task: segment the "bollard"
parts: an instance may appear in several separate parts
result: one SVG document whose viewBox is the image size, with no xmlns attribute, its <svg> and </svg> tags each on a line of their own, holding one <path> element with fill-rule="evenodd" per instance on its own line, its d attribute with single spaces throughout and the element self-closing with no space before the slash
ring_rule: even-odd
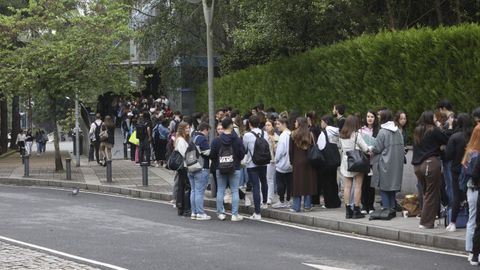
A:
<svg viewBox="0 0 480 270">
<path fill-rule="evenodd" d="M 127 160 L 128 160 L 128 147 L 127 143 L 122 144 L 124 145 L 124 150 L 123 148 L 124 152 L 124 159 Z"/>
<path fill-rule="evenodd" d="M 66 180 L 70 180 L 72 179 L 71 176 L 71 158 L 66 158 Z"/>
<path fill-rule="evenodd" d="M 149 168 L 148 162 L 143 162 L 141 163 L 142 171 L 142 185 L 144 186 L 148 186 L 148 166 Z"/>
<path fill-rule="evenodd" d="M 29 177 L 29 157 L 28 155 L 24 155 L 23 157 L 24 165 L 24 175 L 25 177 Z"/>
<path fill-rule="evenodd" d="M 110 183 L 112 182 L 112 160 L 107 160 L 106 163 L 107 167 L 106 165 L 106 171 L 107 169 L 106 174 L 107 182 Z"/>
</svg>

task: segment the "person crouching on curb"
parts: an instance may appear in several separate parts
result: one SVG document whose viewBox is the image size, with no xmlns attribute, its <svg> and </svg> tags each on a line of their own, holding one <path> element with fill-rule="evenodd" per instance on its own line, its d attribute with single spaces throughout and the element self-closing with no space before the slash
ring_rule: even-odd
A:
<svg viewBox="0 0 480 270">
<path fill-rule="evenodd" d="M 233 128 L 233 123 L 230 118 L 226 118 L 221 121 L 224 130 L 222 134 L 213 141 L 211 146 L 210 157 L 216 169 L 217 185 L 217 194 L 216 198 L 217 216 L 221 221 L 226 219 L 225 211 L 223 203 L 224 194 L 228 183 L 232 193 L 232 221 L 240 221 L 244 218 L 238 214 L 239 202 L 239 184 L 241 172 L 241 166 L 240 164 L 245 155 L 245 149 L 242 141 L 234 131 Z"/>
</svg>

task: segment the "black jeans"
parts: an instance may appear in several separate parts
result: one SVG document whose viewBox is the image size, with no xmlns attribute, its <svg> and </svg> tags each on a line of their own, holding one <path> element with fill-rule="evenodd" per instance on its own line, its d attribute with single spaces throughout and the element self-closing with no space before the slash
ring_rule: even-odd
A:
<svg viewBox="0 0 480 270">
<path fill-rule="evenodd" d="M 375 189 L 371 187 L 371 176 L 369 176 L 365 175 L 362 186 L 362 190 L 361 201 L 363 208 L 368 211 L 373 210 L 374 210 L 375 194 Z"/>
<path fill-rule="evenodd" d="M 95 156 L 97 163 L 100 163 L 99 153 L 100 147 L 100 141 L 98 140 L 93 142 Z"/>
<path fill-rule="evenodd" d="M 148 165 L 149 167 L 150 165 L 151 149 L 150 144 L 148 141 L 144 141 L 139 143 L 139 162 L 141 163 L 145 161 L 145 158 Z"/>
<path fill-rule="evenodd" d="M 135 161 L 135 156 L 136 148 L 137 146 L 135 144 L 129 143 L 130 147 L 130 151 L 131 161 Z"/>
<path fill-rule="evenodd" d="M 458 173 L 452 171 L 452 200 L 451 204 L 452 212 L 451 222 L 456 223 L 460 208 L 460 203 L 465 200 L 466 196 L 466 192 L 461 191 L 459 185 L 459 177 L 460 177 Z"/>
<path fill-rule="evenodd" d="M 324 199 L 324 203 L 326 208 L 337 208 L 341 206 L 341 202 L 338 193 L 339 193 L 338 189 L 337 176 L 337 168 L 330 170 L 324 170 L 321 172 L 322 180 L 319 184 L 323 193 Z"/>
<path fill-rule="evenodd" d="M 284 203 L 285 201 L 285 196 L 287 201 L 290 201 L 292 185 L 292 173 L 283 173 L 276 171 L 276 176 L 277 192 L 279 196 L 280 202 Z"/>
<path fill-rule="evenodd" d="M 189 182 L 187 168 L 183 168 L 178 171 L 178 187 L 176 199 L 176 205 L 178 213 L 178 215 L 186 215 L 186 216 L 190 215 L 191 211 L 190 196 L 191 188 Z"/>
</svg>

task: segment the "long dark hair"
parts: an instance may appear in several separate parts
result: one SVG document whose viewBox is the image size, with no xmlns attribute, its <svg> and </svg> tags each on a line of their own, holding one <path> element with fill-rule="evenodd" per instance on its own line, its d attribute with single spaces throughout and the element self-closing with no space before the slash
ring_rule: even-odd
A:
<svg viewBox="0 0 480 270">
<path fill-rule="evenodd" d="M 460 113 L 458 116 L 454 125 L 455 129 L 455 132 L 463 132 L 466 141 L 469 141 L 471 134 L 472 134 L 473 126 L 472 120 L 469 114 L 465 113 Z"/>
<path fill-rule="evenodd" d="M 293 131 L 292 134 L 292 139 L 296 146 L 299 148 L 306 150 L 313 143 L 312 140 L 312 136 L 309 129 L 308 125 L 308 121 L 306 117 L 299 117 L 295 120 L 298 124 L 298 128 Z"/>
<path fill-rule="evenodd" d="M 420 143 L 426 134 L 430 132 L 435 128 L 434 117 L 434 113 L 431 111 L 426 111 L 421 114 L 421 115 L 417 122 L 417 126 L 414 131 L 414 140 L 415 144 L 420 144 Z"/>
<path fill-rule="evenodd" d="M 340 138 L 344 139 L 348 139 L 351 137 L 352 133 L 356 132 L 359 128 L 359 121 L 358 117 L 354 116 L 355 115 L 351 115 L 346 118 L 346 119 L 342 129 L 340 132 Z"/>
<path fill-rule="evenodd" d="M 368 114 L 370 113 L 371 114 L 374 116 L 374 121 L 372 126 L 373 130 L 373 137 L 376 137 L 378 135 L 379 129 L 379 121 L 377 117 L 376 116 L 376 112 L 374 110 L 370 109 L 369 109 L 365 115 L 364 120 L 364 124 L 367 128 L 368 126 L 368 124 L 366 119 Z"/>
</svg>

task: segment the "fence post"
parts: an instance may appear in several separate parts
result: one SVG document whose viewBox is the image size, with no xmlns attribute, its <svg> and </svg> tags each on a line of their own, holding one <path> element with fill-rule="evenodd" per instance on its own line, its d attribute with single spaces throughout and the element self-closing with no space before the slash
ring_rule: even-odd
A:
<svg viewBox="0 0 480 270">
<path fill-rule="evenodd" d="M 148 186 L 148 166 L 149 168 L 148 162 L 143 162 L 141 163 L 142 171 L 142 185 L 144 186 Z"/>
<path fill-rule="evenodd" d="M 106 165 L 106 174 L 107 182 L 110 183 L 112 182 L 112 160 L 107 160 L 106 163 L 107 167 Z"/>
<path fill-rule="evenodd" d="M 24 168 L 24 177 L 29 177 L 29 156 L 24 154 L 22 158 L 23 158 Z"/>
<path fill-rule="evenodd" d="M 72 179 L 71 176 L 71 158 L 66 158 L 66 178 L 67 180 L 71 180 Z"/>
</svg>

